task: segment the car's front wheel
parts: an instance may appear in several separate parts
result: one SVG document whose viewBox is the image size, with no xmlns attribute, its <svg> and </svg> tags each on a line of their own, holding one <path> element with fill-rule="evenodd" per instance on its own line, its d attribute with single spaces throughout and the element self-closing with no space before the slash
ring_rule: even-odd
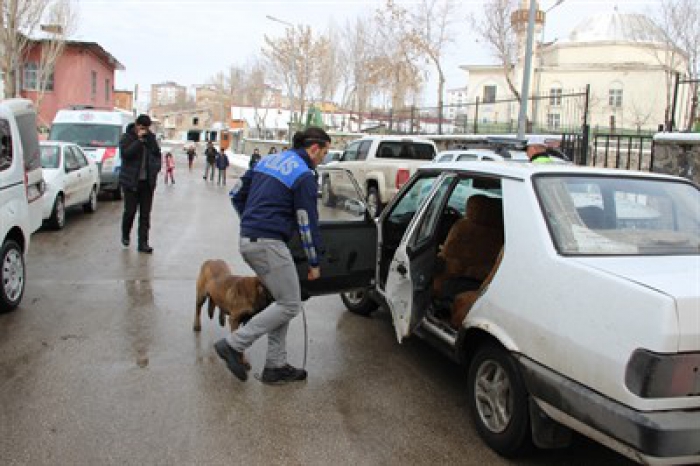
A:
<svg viewBox="0 0 700 466">
<path fill-rule="evenodd" d="M 62 194 L 58 194 L 55 199 L 51 215 L 48 222 L 51 227 L 58 230 L 62 229 L 65 225 L 65 202 Z"/>
<path fill-rule="evenodd" d="M 356 314 L 364 316 L 369 316 L 373 311 L 377 309 L 378 305 L 371 297 L 367 289 L 360 289 L 341 293 L 341 300 L 349 311 Z"/>
<path fill-rule="evenodd" d="M 97 209 L 97 190 L 95 186 L 92 187 L 89 198 L 87 204 L 86 202 L 83 206 L 84 211 L 90 213 L 94 213 Z"/>
<path fill-rule="evenodd" d="M 5 312 L 15 309 L 19 304 L 23 295 L 26 277 L 25 273 L 24 258 L 20 246 L 14 240 L 7 240 L 2 246 L 0 250 L 0 311 Z"/>
<path fill-rule="evenodd" d="M 506 457 L 513 457 L 530 447 L 531 439 L 527 392 L 513 357 L 504 349 L 494 344 L 487 344 L 477 351 L 469 367 L 468 376 L 468 401 L 476 428 L 483 440 L 496 452 Z"/>
</svg>

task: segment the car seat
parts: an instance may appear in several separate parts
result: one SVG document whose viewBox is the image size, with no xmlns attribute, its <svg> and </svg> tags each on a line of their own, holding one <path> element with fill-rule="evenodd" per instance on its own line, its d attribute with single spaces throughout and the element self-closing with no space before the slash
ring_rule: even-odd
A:
<svg viewBox="0 0 700 466">
<path fill-rule="evenodd" d="M 439 261 L 445 265 L 436 276 L 433 282 L 433 296 L 450 302 L 452 297 L 461 291 L 478 289 L 491 271 L 504 242 L 504 235 L 502 205 L 501 199 L 488 197 L 484 195 L 472 195 L 467 201 L 465 217 L 454 223 L 441 250 L 438 254 Z"/>
<path fill-rule="evenodd" d="M 484 280 L 477 290 L 471 290 L 460 293 L 455 297 L 450 316 L 450 325 L 455 329 L 459 329 L 463 322 L 467 314 L 474 304 L 484 293 L 494 277 L 503 257 L 503 247 L 497 257 L 495 262 L 489 274 Z"/>
</svg>

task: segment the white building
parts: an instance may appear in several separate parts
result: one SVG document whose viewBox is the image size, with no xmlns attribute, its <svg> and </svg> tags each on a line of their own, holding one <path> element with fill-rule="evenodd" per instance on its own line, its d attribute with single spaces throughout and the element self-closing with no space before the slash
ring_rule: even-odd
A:
<svg viewBox="0 0 700 466">
<path fill-rule="evenodd" d="M 464 105 L 468 103 L 468 89 L 466 86 L 461 88 L 449 89 L 447 92 L 446 102 L 447 106 L 444 117 L 452 120 L 467 110 Z"/>
<path fill-rule="evenodd" d="M 566 39 L 544 44 L 536 44 L 533 56 L 533 75 L 531 81 L 531 95 L 549 95 L 547 99 L 529 105 L 529 120 L 553 130 L 559 129 L 563 121 L 571 119 L 575 121 L 582 117 L 582 98 L 567 99 L 565 94 L 582 92 L 590 84 L 589 123 L 593 128 L 639 129 L 654 130 L 665 121 L 665 113 L 670 98 L 674 72 L 685 70 L 685 57 L 677 50 L 667 46 L 659 29 L 648 17 L 640 14 L 627 14 L 611 11 L 584 20 L 574 28 Z M 479 97 L 481 104 L 514 97 L 506 83 L 502 66 L 466 66 L 460 67 L 468 72 L 469 102 Z M 497 121 L 517 119 L 518 105 L 514 104 L 482 105 L 479 112 L 479 119 Z M 513 70 L 513 82 L 518 92 L 521 87 L 525 34 L 521 27 L 519 43 L 523 44 L 518 62 Z M 545 15 L 539 11 L 540 28 Z M 526 0 L 520 9 L 528 9 Z"/>
</svg>

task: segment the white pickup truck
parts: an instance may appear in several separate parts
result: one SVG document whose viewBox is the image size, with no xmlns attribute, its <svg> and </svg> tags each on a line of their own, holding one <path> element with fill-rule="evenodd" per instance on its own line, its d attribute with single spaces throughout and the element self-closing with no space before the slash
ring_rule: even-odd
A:
<svg viewBox="0 0 700 466">
<path fill-rule="evenodd" d="M 378 216 L 382 209 L 396 194 L 418 168 L 432 160 L 437 152 L 435 144 L 431 140 L 410 136 L 367 136 L 349 143 L 339 160 L 328 165 L 349 170 L 362 189 L 370 212 L 374 216 Z M 344 178 L 336 180 L 331 179 L 332 175 L 328 175 L 321 178 L 321 195 L 326 206 L 334 205 L 339 197 L 353 196 L 355 188 L 343 182 Z"/>
</svg>

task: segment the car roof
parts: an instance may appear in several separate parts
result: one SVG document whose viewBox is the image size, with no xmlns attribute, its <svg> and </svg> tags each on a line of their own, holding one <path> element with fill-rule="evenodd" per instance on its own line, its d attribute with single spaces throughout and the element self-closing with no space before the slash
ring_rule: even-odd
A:
<svg viewBox="0 0 700 466">
<path fill-rule="evenodd" d="M 407 135 L 372 135 L 368 136 L 365 136 L 357 140 L 371 140 L 390 141 L 403 142 L 401 141 L 412 142 L 417 142 L 426 143 L 434 145 L 434 142 L 431 140 L 423 137 L 419 137 Z"/>
<path fill-rule="evenodd" d="M 418 171 L 432 171 L 477 172 L 486 175 L 490 174 L 524 180 L 543 173 L 568 175 L 591 176 L 596 175 L 620 177 L 638 177 L 674 180 L 686 180 L 675 176 L 657 173 L 583 166 L 566 163 L 525 163 L 517 161 L 508 160 L 504 161 L 481 161 L 435 162 L 421 166 Z"/>
</svg>

